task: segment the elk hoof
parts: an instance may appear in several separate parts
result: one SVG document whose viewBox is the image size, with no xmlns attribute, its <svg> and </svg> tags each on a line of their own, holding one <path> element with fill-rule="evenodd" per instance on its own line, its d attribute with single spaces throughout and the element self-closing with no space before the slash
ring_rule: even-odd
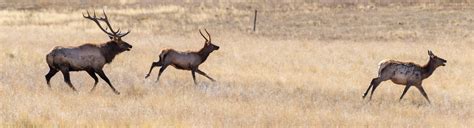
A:
<svg viewBox="0 0 474 128">
<path fill-rule="evenodd" d="M 144 77 L 147 78 L 151 75 L 148 74 Z"/>
<path fill-rule="evenodd" d="M 120 92 L 116 91 L 115 92 L 116 95 L 120 95 Z"/>
</svg>

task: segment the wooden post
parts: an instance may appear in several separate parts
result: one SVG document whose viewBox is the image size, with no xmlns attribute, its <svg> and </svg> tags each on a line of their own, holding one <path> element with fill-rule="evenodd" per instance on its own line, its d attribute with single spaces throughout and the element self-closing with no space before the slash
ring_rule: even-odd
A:
<svg viewBox="0 0 474 128">
<path fill-rule="evenodd" d="M 256 27 L 257 15 L 257 10 L 255 10 L 254 20 L 253 29 L 254 33 L 256 31 Z"/>
</svg>

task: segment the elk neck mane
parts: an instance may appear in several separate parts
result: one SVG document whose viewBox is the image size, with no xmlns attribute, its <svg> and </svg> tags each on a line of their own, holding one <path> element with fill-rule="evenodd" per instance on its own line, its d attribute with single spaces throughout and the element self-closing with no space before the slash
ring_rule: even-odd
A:
<svg viewBox="0 0 474 128">
<path fill-rule="evenodd" d="M 207 59 L 211 52 L 213 52 L 213 50 L 209 47 L 204 46 L 204 47 L 199 50 L 200 51 L 194 52 L 197 54 L 201 57 L 202 61 L 201 63 L 207 60 Z"/>
<path fill-rule="evenodd" d="M 423 78 L 427 78 L 432 75 L 435 70 L 437 67 L 435 64 L 434 60 L 433 60 L 430 58 L 427 64 L 426 64 L 422 66 L 423 76 L 422 74 Z"/>
<path fill-rule="evenodd" d="M 107 43 L 101 44 L 99 46 L 100 50 L 106 61 L 106 63 L 110 63 L 114 59 L 116 55 L 117 55 L 124 51 L 122 49 L 121 51 L 119 47 L 115 41 L 108 41 Z"/>
</svg>

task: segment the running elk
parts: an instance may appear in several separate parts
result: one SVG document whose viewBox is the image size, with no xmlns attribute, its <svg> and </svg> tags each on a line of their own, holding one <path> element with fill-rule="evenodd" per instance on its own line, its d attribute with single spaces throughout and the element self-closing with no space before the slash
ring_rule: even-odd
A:
<svg viewBox="0 0 474 128">
<path fill-rule="evenodd" d="M 197 84 L 195 77 L 195 73 L 198 72 L 197 73 L 206 77 L 212 81 L 216 81 L 198 68 L 203 62 L 205 62 L 209 55 L 211 53 L 214 51 L 219 49 L 219 46 L 214 45 L 211 41 L 211 37 L 205 28 L 205 31 L 210 39 L 207 39 L 202 33 L 200 29 L 199 31 L 201 35 L 205 40 L 204 46 L 198 51 L 189 51 L 185 52 L 177 51 L 173 49 L 168 49 L 162 50 L 161 54 L 159 56 L 159 61 L 155 62 L 153 62 L 148 73 L 144 78 L 148 78 L 153 68 L 157 66 L 161 66 L 158 76 L 156 81 L 158 82 L 161 75 L 164 70 L 170 65 L 176 68 L 177 69 L 186 70 L 190 70 L 195 84 Z"/>
<path fill-rule="evenodd" d="M 48 85 L 51 89 L 50 80 L 59 70 L 63 74 L 64 80 L 69 86 L 72 90 L 77 91 L 71 83 L 69 73 L 71 71 L 86 71 L 95 81 L 93 88 L 90 90 L 93 91 L 94 90 L 98 82 L 97 74 L 104 80 L 117 95 L 120 94 L 112 85 L 103 70 L 104 65 L 112 62 L 115 56 L 125 51 L 129 51 L 133 46 L 120 39 L 131 32 L 121 33 L 119 28 L 116 32 L 112 27 L 104 11 L 103 13 L 104 17 L 96 17 L 95 11 L 92 17 L 87 10 L 87 16 L 83 14 L 84 18 L 91 20 L 96 23 L 101 30 L 109 36 L 110 41 L 102 44 L 84 44 L 80 46 L 74 47 L 56 47 L 46 56 L 46 60 L 50 70 L 45 76 Z M 102 21 L 106 23 L 107 27 L 104 29 L 98 21 Z M 107 33 L 107 28 L 111 31 Z"/>
<path fill-rule="evenodd" d="M 387 80 L 391 80 L 394 84 L 405 85 L 405 88 L 399 100 L 401 100 L 405 94 L 411 86 L 415 86 L 421 93 L 429 103 L 431 103 L 425 91 L 422 86 L 422 81 L 432 75 L 436 68 L 440 66 L 445 66 L 446 60 L 435 55 L 429 50 L 428 52 L 429 60 L 427 64 L 423 66 L 409 62 L 402 62 L 394 60 L 384 60 L 379 63 L 378 77 L 373 79 L 370 84 L 363 96 L 364 99 L 367 95 L 369 90 L 372 88 L 371 94 L 370 95 L 370 99 L 372 99 L 372 95 L 380 83 Z"/>
</svg>

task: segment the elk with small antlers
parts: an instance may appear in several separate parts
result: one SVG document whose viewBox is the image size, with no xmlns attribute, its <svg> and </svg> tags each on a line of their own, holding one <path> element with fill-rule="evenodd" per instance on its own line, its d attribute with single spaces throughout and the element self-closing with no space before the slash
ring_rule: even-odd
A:
<svg viewBox="0 0 474 128">
<path fill-rule="evenodd" d="M 111 63 L 115 56 L 125 51 L 129 51 L 133 46 L 120 39 L 130 33 L 130 29 L 127 33 L 121 33 L 119 28 L 116 32 L 112 27 L 104 10 L 103 13 L 104 17 L 96 17 L 95 10 L 92 17 L 87 10 L 87 16 L 83 14 L 84 18 L 91 20 L 96 23 L 101 30 L 109 36 L 110 41 L 102 44 L 86 44 L 75 47 L 55 47 L 51 52 L 47 54 L 46 59 L 48 65 L 50 70 L 45 76 L 48 85 L 51 89 L 50 80 L 57 72 L 61 71 L 63 75 L 65 81 L 69 86 L 72 90 L 76 91 L 70 80 L 69 71 L 86 71 L 95 81 L 93 88 L 90 90 L 93 91 L 94 90 L 98 82 L 97 74 L 105 81 L 116 94 L 120 94 L 112 85 L 102 69 L 105 64 Z M 107 28 L 102 27 L 99 21 L 105 22 L 110 32 L 107 31 Z"/>
<path fill-rule="evenodd" d="M 440 66 L 445 66 L 446 60 L 435 55 L 429 49 L 428 54 L 430 58 L 427 64 L 423 66 L 409 62 L 402 62 L 394 60 L 384 60 L 379 63 L 378 77 L 373 79 L 370 84 L 363 96 L 364 99 L 366 97 L 370 89 L 372 89 L 370 96 L 370 99 L 372 99 L 372 96 L 375 90 L 382 81 L 391 80 L 394 84 L 405 85 L 405 88 L 399 100 L 401 100 L 405 94 L 411 86 L 415 86 L 421 93 L 429 103 L 431 103 L 425 91 L 422 86 L 422 81 L 432 75 L 433 72 Z"/>
<path fill-rule="evenodd" d="M 205 62 L 209 55 L 214 51 L 219 49 L 219 46 L 215 45 L 211 42 L 211 35 L 207 32 L 206 28 L 205 31 L 210 39 L 207 39 L 202 33 L 200 29 L 199 31 L 201 35 L 205 40 L 204 46 L 198 51 L 191 51 L 185 52 L 177 51 L 173 49 L 168 49 L 162 50 L 161 54 L 159 56 L 159 61 L 155 62 L 153 62 L 150 68 L 148 73 L 145 78 L 148 78 L 153 68 L 157 66 L 161 66 L 156 82 L 158 82 L 161 75 L 164 70 L 170 65 L 176 68 L 177 69 L 186 70 L 190 70 L 195 84 L 197 84 L 195 76 L 196 71 L 197 73 L 206 77 L 212 81 L 216 81 L 198 68 L 203 62 Z"/>
</svg>

